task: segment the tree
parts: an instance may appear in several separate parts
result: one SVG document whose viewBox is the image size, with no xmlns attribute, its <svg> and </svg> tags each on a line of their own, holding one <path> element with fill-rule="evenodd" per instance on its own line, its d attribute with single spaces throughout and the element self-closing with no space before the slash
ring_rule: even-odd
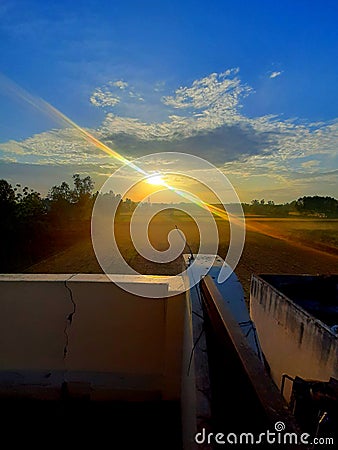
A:
<svg viewBox="0 0 338 450">
<path fill-rule="evenodd" d="M 73 175 L 73 179 L 74 185 L 75 187 L 73 191 L 74 201 L 82 203 L 89 199 L 91 195 L 92 191 L 94 187 L 94 183 L 89 175 L 83 178 L 81 178 L 79 174 L 75 174 Z"/>
<path fill-rule="evenodd" d="M 324 215 L 330 217 L 338 217 L 338 201 L 334 198 L 326 196 L 327 197 L 319 196 L 305 196 L 298 199 L 296 203 L 296 208 L 299 212 L 307 214 L 319 214 Z"/>
<path fill-rule="evenodd" d="M 14 204 L 15 200 L 15 191 L 11 185 L 6 180 L 2 179 L 0 181 L 0 203 L 1 205 L 6 204 Z"/>
<path fill-rule="evenodd" d="M 82 238 L 90 233 L 90 222 L 91 208 L 97 195 L 92 193 L 94 184 L 90 176 L 82 177 L 78 173 L 73 176 L 74 187 L 65 182 L 51 188 L 46 198 L 41 198 L 39 193 L 27 187 L 23 187 L 19 184 L 13 188 L 6 180 L 0 180 L 0 271 L 20 270 L 53 252 L 61 249 Z"/>
<path fill-rule="evenodd" d="M 5 180 L 1 179 L 0 182 L 0 219 L 1 217 L 0 225 L 1 239 L 8 239 L 8 233 L 12 232 L 14 225 L 16 221 L 16 209 L 17 209 L 15 189 Z"/>
<path fill-rule="evenodd" d="M 0 179 L 0 208 L 1 226 L 6 222 L 10 222 L 12 219 L 12 215 L 16 214 L 15 213 L 16 205 L 16 197 L 15 190 L 6 180 Z"/>
<path fill-rule="evenodd" d="M 94 183 L 89 175 L 83 178 L 78 174 L 73 175 L 74 188 L 72 189 L 66 182 L 62 182 L 61 185 L 53 186 L 48 193 L 48 199 L 51 205 L 51 212 L 55 221 L 59 223 L 72 218 L 87 217 L 96 196 L 92 194 Z"/>
<path fill-rule="evenodd" d="M 47 197 L 49 202 L 50 208 L 50 213 L 51 221 L 59 226 L 65 221 L 67 221 L 71 218 L 72 212 L 73 193 L 70 187 L 67 182 L 63 182 L 58 186 L 53 186 L 50 190 Z"/>
<path fill-rule="evenodd" d="M 21 217 L 26 220 L 32 220 L 36 221 L 42 217 L 47 211 L 46 204 L 40 197 L 40 193 L 33 191 L 29 192 L 26 190 L 24 195 L 20 199 L 18 203 L 18 217 Z"/>
<path fill-rule="evenodd" d="M 68 183 L 64 182 L 62 182 L 60 186 L 53 186 L 50 190 L 48 194 L 48 198 L 53 202 L 56 202 L 71 203 L 73 198 L 73 194 Z"/>
</svg>

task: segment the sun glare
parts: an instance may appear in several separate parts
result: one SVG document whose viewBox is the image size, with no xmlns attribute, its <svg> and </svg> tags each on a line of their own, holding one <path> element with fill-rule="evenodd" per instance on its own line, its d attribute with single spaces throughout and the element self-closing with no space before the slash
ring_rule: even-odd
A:
<svg viewBox="0 0 338 450">
<path fill-rule="evenodd" d="M 155 175 L 146 179 L 146 181 L 148 184 L 155 185 L 163 185 L 166 183 L 160 175 Z"/>
</svg>

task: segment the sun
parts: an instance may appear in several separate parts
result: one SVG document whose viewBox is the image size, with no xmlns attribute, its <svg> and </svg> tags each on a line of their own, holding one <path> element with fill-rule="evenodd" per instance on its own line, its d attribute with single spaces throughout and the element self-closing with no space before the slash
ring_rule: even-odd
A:
<svg viewBox="0 0 338 450">
<path fill-rule="evenodd" d="M 146 179 L 146 181 L 148 184 L 155 185 L 165 185 L 165 181 L 163 179 L 160 175 L 153 175 Z"/>
</svg>

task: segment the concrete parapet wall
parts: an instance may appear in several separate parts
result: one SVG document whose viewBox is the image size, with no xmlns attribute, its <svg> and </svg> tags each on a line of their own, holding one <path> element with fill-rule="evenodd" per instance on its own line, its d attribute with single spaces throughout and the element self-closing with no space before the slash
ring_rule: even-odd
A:
<svg viewBox="0 0 338 450">
<path fill-rule="evenodd" d="M 297 376 L 308 379 L 328 381 L 330 377 L 338 378 L 338 340 L 336 335 L 325 325 L 288 298 L 267 282 L 258 276 L 252 276 L 250 299 L 250 314 L 255 324 L 262 349 L 271 371 L 271 376 L 280 389 L 282 376 L 285 372 L 292 377 Z M 291 393 L 291 383 L 286 381 L 284 396 L 288 400 Z"/>
<path fill-rule="evenodd" d="M 63 381 L 68 382 L 75 392 L 77 386 L 85 390 L 106 392 L 121 397 L 121 392 L 128 397 L 127 392 L 135 393 L 134 398 L 157 395 L 161 398 L 175 400 L 180 398 L 180 381 L 182 362 L 182 347 L 185 298 L 183 293 L 165 298 L 169 286 L 166 277 L 147 282 L 146 287 L 150 294 L 163 294 L 163 298 L 146 298 L 133 295 L 120 288 L 103 275 L 0 275 L 0 390 L 8 392 L 15 390 L 22 393 L 39 391 L 56 395 Z M 140 282 L 132 276 L 125 276 L 122 281 L 126 283 Z"/>
</svg>

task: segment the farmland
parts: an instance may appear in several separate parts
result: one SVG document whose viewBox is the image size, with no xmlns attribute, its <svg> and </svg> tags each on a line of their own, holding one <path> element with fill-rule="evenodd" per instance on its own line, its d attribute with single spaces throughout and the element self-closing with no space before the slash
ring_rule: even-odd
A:
<svg viewBox="0 0 338 450">
<path fill-rule="evenodd" d="M 330 273 L 337 272 L 338 262 L 338 219 L 282 218 L 246 217 L 246 238 L 243 252 L 239 264 L 235 270 L 244 288 L 247 298 L 249 294 L 250 278 L 252 273 Z M 96 259 L 90 236 L 57 254 L 28 268 L 25 272 L 44 273 L 100 273 L 102 270 Z M 130 221 L 130 214 L 121 214 L 115 224 L 115 234 L 120 251 L 126 261 L 137 271 L 144 274 L 175 274 L 181 271 L 182 261 L 180 257 L 169 263 L 161 264 L 148 261 L 138 254 L 133 246 L 129 231 Z M 162 251 L 168 248 L 167 235 L 177 225 L 185 235 L 193 252 L 197 252 L 199 244 L 199 234 L 197 226 L 189 216 L 179 211 L 167 211 L 154 217 L 149 226 L 149 240 L 155 248 Z M 218 252 L 222 258 L 226 256 L 229 240 L 229 225 L 227 221 L 217 218 L 216 222 L 219 234 Z M 120 272 L 117 264 L 113 272 Z M 212 242 L 214 236 L 208 236 Z"/>
</svg>

